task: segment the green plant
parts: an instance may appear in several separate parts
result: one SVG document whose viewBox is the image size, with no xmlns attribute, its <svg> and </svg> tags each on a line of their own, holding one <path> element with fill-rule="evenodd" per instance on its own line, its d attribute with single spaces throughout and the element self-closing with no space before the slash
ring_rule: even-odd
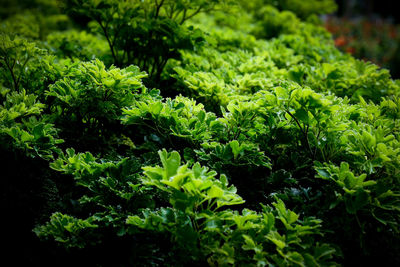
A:
<svg viewBox="0 0 400 267">
<path fill-rule="evenodd" d="M 150 77 L 159 82 L 161 74 L 168 60 L 179 56 L 178 49 L 192 49 L 195 44 L 202 40 L 202 34 L 191 27 L 182 26 L 184 22 L 199 13 L 213 10 L 220 3 L 225 1 L 166 1 L 162 0 L 158 1 L 154 0 L 144 1 L 125 1 L 123 2 L 111 0 L 105 1 L 66 1 L 66 5 L 67 9 L 87 16 L 95 22 L 99 32 L 104 36 L 108 43 L 113 59 L 115 65 L 123 67 L 131 64 L 135 64 L 148 73 Z"/>
<path fill-rule="evenodd" d="M 400 82 L 392 79 L 388 71 L 356 59 L 336 49 L 330 35 L 312 16 L 331 9 L 333 1 L 314 1 L 303 3 L 296 1 L 237 1 L 237 5 L 228 6 L 231 1 L 157 1 L 72 0 L 61 2 L 69 16 L 67 28 L 57 26 L 58 9 L 50 9 L 43 15 L 28 4 L 22 6 L 31 9 L 3 16 L 0 49 L 0 157 L 3 167 L 1 203 L 6 216 L 9 250 L 22 252 L 13 262 L 20 265 L 157 266 L 308 266 L 365 265 L 379 261 L 379 265 L 398 266 L 400 209 Z M 26 19 L 16 22 L 24 14 L 30 14 Z"/>
<path fill-rule="evenodd" d="M 73 150 L 68 150 L 67 154 L 52 164 L 52 168 L 74 175 L 78 184 L 91 189 L 93 197 L 85 196 L 80 199 L 81 204 L 94 203 L 106 211 L 97 213 L 86 219 L 80 219 L 59 213 L 53 214 L 50 222 L 35 229 L 36 233 L 43 238 L 53 237 L 67 247 L 84 247 L 94 239 L 86 240 L 86 236 L 99 230 L 99 227 L 111 227 L 121 235 L 138 233 L 138 229 L 154 232 L 168 232 L 176 250 L 190 249 L 190 255 L 185 257 L 185 261 L 198 260 L 205 256 L 209 264 L 250 264 L 265 265 L 272 263 L 283 265 L 308 264 L 317 264 L 330 261 L 335 250 L 324 243 L 312 248 L 313 236 L 319 234 L 320 221 L 310 217 L 300 221 L 297 214 L 287 209 L 281 199 L 273 204 L 274 208 L 265 205 L 260 213 L 246 209 L 240 213 L 222 207 L 244 204 L 243 199 L 236 194 L 236 188 L 228 185 L 227 179 L 223 174 L 219 179 L 215 177 L 217 173 L 197 163 L 191 166 L 181 164 L 180 155 L 176 152 L 159 151 L 162 167 L 145 167 L 141 185 L 134 181 L 136 177 L 125 160 L 115 163 L 109 162 L 97 163 L 95 158 L 88 153 L 76 155 Z M 153 186 L 167 194 L 171 207 L 164 207 L 154 210 L 147 208 L 137 215 L 126 215 L 126 225 L 124 225 L 122 211 L 123 207 L 116 213 L 115 207 L 109 206 L 107 198 L 115 195 L 125 202 L 128 214 L 132 212 L 129 203 L 137 205 L 139 193 L 149 186 Z M 133 180 L 125 190 L 117 189 L 117 182 L 122 179 Z M 129 193 L 119 194 L 127 189 Z M 299 242 L 303 245 L 299 248 Z"/>
<path fill-rule="evenodd" d="M 20 93 L 14 92 L 7 94 L 5 100 L 1 106 L 0 104 L 0 136 L 3 149 L 14 150 L 20 150 L 25 151 L 26 155 L 32 157 L 36 157 L 38 156 L 45 159 L 52 159 L 54 155 L 60 151 L 57 145 L 63 142 L 63 140 L 57 138 L 57 131 L 48 119 L 41 117 L 41 114 L 45 105 L 38 102 L 35 95 L 28 94 L 23 90 Z"/>
<path fill-rule="evenodd" d="M 263 2 L 274 6 L 281 10 L 289 10 L 293 12 L 301 18 L 305 19 L 312 15 L 316 15 L 327 14 L 334 12 L 337 8 L 335 1 L 329 0 L 313 0 L 309 1 L 289 0 L 281 0 L 277 1 L 269 0 L 263 1 Z"/>
<path fill-rule="evenodd" d="M 71 30 L 63 32 L 54 32 L 49 34 L 46 39 L 49 47 L 52 52 L 58 57 L 63 58 L 69 58 L 75 60 L 88 61 L 93 60 L 96 58 L 101 60 L 106 65 L 111 65 L 112 59 L 107 48 L 107 42 L 95 35 L 86 32 L 84 31 Z"/>
<path fill-rule="evenodd" d="M 78 62 L 71 66 L 65 73 L 65 77 L 57 81 L 49 87 L 46 92 L 47 100 L 51 105 L 51 109 L 54 116 L 54 120 L 58 127 L 62 128 L 67 135 L 68 140 L 79 138 L 90 145 L 99 142 L 104 145 L 107 139 L 114 134 L 113 127 L 121 115 L 121 109 L 133 103 L 139 92 L 146 90 L 140 80 L 148 75 L 140 71 L 136 66 L 132 66 L 122 69 L 117 68 L 113 66 L 106 70 L 105 64 L 97 59 L 90 62 Z M 98 138 L 93 140 L 94 135 Z"/>
<path fill-rule="evenodd" d="M 46 55 L 46 51 L 37 47 L 35 43 L 27 41 L 26 39 L 1 33 L 0 36 L 0 61 L 2 70 L 1 81 L 4 86 L 15 91 L 19 92 L 22 86 L 26 87 L 31 73 L 39 70 L 37 68 L 42 59 L 41 56 Z M 31 83 L 30 85 L 27 89 L 31 89 Z"/>
<path fill-rule="evenodd" d="M 143 184 L 155 186 L 159 189 L 167 192 L 170 197 L 171 208 L 162 208 L 157 211 L 144 210 L 142 216 L 131 216 L 127 218 L 127 223 L 152 231 L 165 231 L 170 232 L 177 246 L 189 247 L 193 258 L 199 253 L 207 257 L 209 265 L 232 264 L 255 264 L 263 266 L 272 263 L 283 265 L 302 264 L 315 264 L 319 261 L 329 260 L 334 250 L 325 245 L 320 246 L 326 255 L 307 253 L 308 247 L 304 246 L 302 251 L 292 251 L 298 242 L 304 237 L 313 233 L 318 234 L 318 221 L 312 218 L 307 218 L 303 221 L 298 221 L 299 216 L 286 208 L 282 201 L 273 204 L 275 208 L 264 206 L 263 212 L 259 213 L 246 209 L 240 213 L 228 209 L 220 210 L 225 206 L 237 205 L 245 202 L 236 193 L 236 189 L 232 186 L 228 186 L 227 178 L 222 175 L 219 179 L 215 178 L 216 173 L 202 167 L 197 163 L 190 168 L 186 165 L 180 165 L 180 155 L 176 152 L 168 153 L 164 150 L 159 152 L 163 167 L 148 167 L 144 168 Z M 275 220 L 280 220 L 283 224 L 283 228 L 279 227 Z"/>
</svg>

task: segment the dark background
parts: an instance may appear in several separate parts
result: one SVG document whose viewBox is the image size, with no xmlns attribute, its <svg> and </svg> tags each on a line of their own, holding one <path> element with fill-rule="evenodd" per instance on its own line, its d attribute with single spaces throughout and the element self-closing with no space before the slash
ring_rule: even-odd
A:
<svg viewBox="0 0 400 267">
<path fill-rule="evenodd" d="M 393 23 L 398 24 L 400 23 L 400 13 L 396 7 L 396 0 L 336 0 L 338 7 L 337 15 L 340 16 L 350 17 L 359 16 L 369 16 L 372 18 L 376 17 L 380 17 L 386 19 L 392 20 Z"/>
</svg>

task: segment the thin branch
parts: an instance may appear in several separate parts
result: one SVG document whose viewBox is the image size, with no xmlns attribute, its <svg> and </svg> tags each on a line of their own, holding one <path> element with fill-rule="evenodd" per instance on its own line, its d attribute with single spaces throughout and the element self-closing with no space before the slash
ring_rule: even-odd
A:
<svg viewBox="0 0 400 267">
<path fill-rule="evenodd" d="M 182 18 L 179 24 L 182 25 L 186 20 L 187 10 L 185 7 L 183 13 Z"/>
<path fill-rule="evenodd" d="M 173 5 L 172 5 L 170 10 L 170 14 L 167 14 L 170 19 L 174 18 L 173 17 L 173 15 L 175 11 L 175 6 L 176 8 L 175 4 Z"/>
<path fill-rule="evenodd" d="M 318 124 L 318 132 L 316 138 L 316 144 L 314 152 L 314 157 L 315 159 L 318 148 L 319 138 L 321 131 L 321 129 L 319 127 L 319 122 Z M 322 150 L 321 148 L 321 153 L 323 153 Z"/>
<path fill-rule="evenodd" d="M 20 72 L 19 76 L 17 80 L 17 85 L 19 88 L 19 84 L 22 76 L 22 72 L 23 72 L 25 67 L 28 62 L 29 62 L 30 58 L 28 57 L 23 64 L 20 70 Z"/>
<path fill-rule="evenodd" d="M 182 12 L 184 10 L 177 10 L 179 11 L 174 14 L 176 15 L 173 15 L 172 19 L 175 20 L 177 19 Z"/>
<path fill-rule="evenodd" d="M 154 1 L 156 2 L 156 9 L 155 18 L 158 18 L 159 14 L 160 11 L 162 6 L 163 6 L 165 0 L 161 0 L 160 4 L 158 4 L 158 1 Z"/>
<path fill-rule="evenodd" d="M 300 123 L 294 115 L 288 110 L 286 110 L 286 111 L 293 120 L 294 118 L 294 120 L 300 129 L 301 132 L 303 133 L 306 143 L 308 149 L 312 158 L 313 159 L 314 159 L 314 155 L 308 139 L 308 134 L 307 134 L 309 126 L 308 124 L 306 130 L 304 129 L 303 128 Z"/>
<path fill-rule="evenodd" d="M 8 59 L 7 61 L 6 57 L 4 61 L 6 66 L 10 72 L 14 85 L 14 89 L 17 91 L 19 91 L 17 80 L 13 71 L 13 66 L 14 66 L 16 61 L 14 59 L 14 63 L 12 67 L 9 64 Z"/>
<path fill-rule="evenodd" d="M 100 26 L 103 31 L 104 35 L 105 36 L 110 48 L 114 61 L 114 62 L 118 67 L 119 65 L 118 59 L 117 57 L 114 50 L 114 46 L 109 36 L 108 32 L 106 28 L 107 24 L 105 27 L 99 19 L 97 20 L 96 20 Z"/>
<path fill-rule="evenodd" d="M 196 10 L 191 14 L 186 17 L 185 21 L 195 16 L 201 12 L 202 12 L 202 6 L 199 6 L 197 10 Z M 213 10 L 211 9 L 213 8 L 209 9 L 209 10 Z M 180 24 L 183 24 L 184 20 L 183 22 Z"/>
</svg>

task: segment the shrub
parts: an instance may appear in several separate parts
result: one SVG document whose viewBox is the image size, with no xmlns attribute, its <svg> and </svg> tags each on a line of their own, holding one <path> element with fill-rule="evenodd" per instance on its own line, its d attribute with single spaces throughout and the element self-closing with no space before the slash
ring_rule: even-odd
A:
<svg viewBox="0 0 400 267">
<path fill-rule="evenodd" d="M 273 266 L 324 266 L 372 264 L 398 265 L 400 205 L 400 111 L 399 82 L 392 79 L 388 71 L 358 60 L 337 50 L 329 33 L 317 23 L 303 20 L 309 15 L 331 10 L 332 1 L 312 1 L 315 6 L 294 1 L 282 1 L 275 5 L 266 5 L 264 1 L 237 1 L 235 6 L 224 5 L 228 1 L 156 1 L 73 0 L 62 2 L 71 22 L 69 30 L 52 28 L 43 38 L 30 33 L 35 31 L 12 29 L 1 34 L 0 53 L 0 156 L 6 171 L 2 195 L 10 221 L 7 228 L 13 236 L 5 241 L 22 252 L 17 262 L 31 265 L 148 266 Z"/>
</svg>

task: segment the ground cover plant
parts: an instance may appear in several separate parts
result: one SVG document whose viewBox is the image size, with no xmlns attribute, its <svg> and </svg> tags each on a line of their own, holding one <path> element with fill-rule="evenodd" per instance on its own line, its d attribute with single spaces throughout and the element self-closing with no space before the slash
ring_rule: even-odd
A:
<svg viewBox="0 0 400 267">
<path fill-rule="evenodd" d="M 14 263 L 45 266 L 324 266 L 376 264 L 394 266 L 399 264 L 400 174 L 400 82 L 392 79 L 388 70 L 336 50 L 332 36 L 324 28 L 317 15 L 334 11 L 334 2 L 329 0 L 312 1 L 309 5 L 302 1 L 182 0 L 178 1 L 160 0 L 128 1 L 106 0 L 72 0 L 58 1 L 36 0 L 31 5 L 22 1 L 8 2 L 1 14 L 0 54 L 0 154 L 2 165 L 2 207 L 4 211 L 7 251 Z"/>
</svg>

